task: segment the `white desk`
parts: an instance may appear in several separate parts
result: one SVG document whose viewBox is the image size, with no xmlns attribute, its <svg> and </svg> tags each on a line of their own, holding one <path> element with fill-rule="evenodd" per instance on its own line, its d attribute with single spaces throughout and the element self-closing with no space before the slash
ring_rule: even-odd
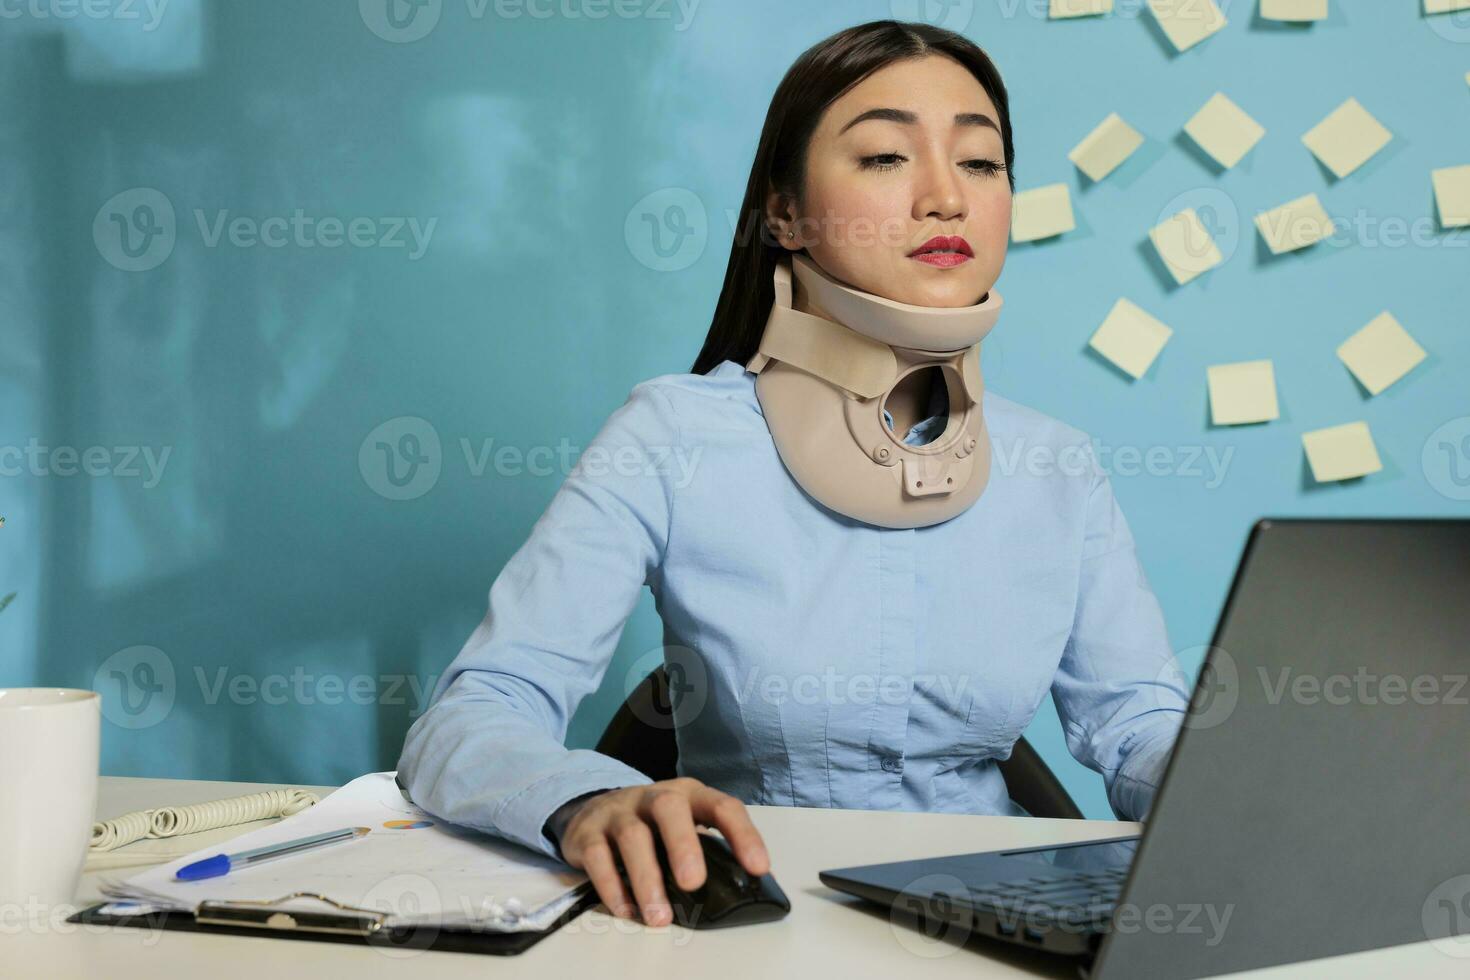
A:
<svg viewBox="0 0 1470 980">
<path fill-rule="evenodd" d="M 391 980 L 491 976 L 631 978 L 686 977 L 713 980 L 792 976 L 858 978 L 950 977 L 981 978 L 1074 977 L 1049 956 L 975 937 L 967 943 L 930 939 L 918 929 L 890 922 L 887 914 L 820 884 L 820 869 L 972 851 L 1117 836 L 1138 831 L 1131 823 L 771 807 L 750 808 L 768 846 L 775 876 L 793 903 L 790 915 L 778 922 L 725 930 L 693 931 L 677 926 L 650 928 L 608 916 L 599 905 L 526 952 L 515 957 L 373 949 L 342 944 L 72 925 L 18 930 L 14 917 L 0 921 L 0 975 L 9 980 L 156 980 L 178 976 L 228 980 L 283 980 L 345 976 Z M 1242 974 L 1254 978 L 1463 978 L 1470 969 L 1470 960 L 1452 958 L 1427 942 Z M 97 813 L 104 818 L 161 804 L 197 802 L 273 788 L 268 784 L 103 777 Z M 84 905 L 98 898 L 94 876 L 86 875 L 77 898 Z M 333 787 L 313 787 L 323 796 Z"/>
</svg>

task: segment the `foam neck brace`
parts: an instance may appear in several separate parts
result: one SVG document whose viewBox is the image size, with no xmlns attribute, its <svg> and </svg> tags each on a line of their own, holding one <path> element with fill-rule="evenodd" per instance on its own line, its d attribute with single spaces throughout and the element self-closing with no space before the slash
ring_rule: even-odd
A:
<svg viewBox="0 0 1470 980">
<path fill-rule="evenodd" d="M 928 351 L 956 351 L 978 344 L 996 324 L 1002 304 L 1001 296 L 993 289 L 977 304 L 964 307 L 931 307 L 906 304 L 849 286 L 830 276 L 805 254 L 792 252 L 792 271 L 809 298 L 835 321 L 889 346 Z"/>
<path fill-rule="evenodd" d="M 756 393 L 781 460 L 803 490 L 830 509 L 866 523 L 898 528 L 925 526 L 947 520 L 973 505 L 989 480 L 990 446 L 982 411 L 983 387 L 979 359 L 980 343 L 997 322 L 1003 300 L 994 288 L 976 305 L 955 308 L 912 306 L 857 289 L 833 279 L 804 254 L 792 253 L 789 261 L 778 261 L 774 275 L 775 297 L 758 350 L 745 367 L 757 375 Z M 927 444 L 906 445 L 882 418 L 888 396 L 909 374 L 937 368 L 948 392 L 949 418 L 941 434 Z M 828 317 L 800 311 L 792 307 L 792 272 L 814 306 Z"/>
</svg>

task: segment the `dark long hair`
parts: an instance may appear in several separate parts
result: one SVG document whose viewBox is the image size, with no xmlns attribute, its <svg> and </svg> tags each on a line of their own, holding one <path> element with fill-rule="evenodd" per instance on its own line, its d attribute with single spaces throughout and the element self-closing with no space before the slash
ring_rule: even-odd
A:
<svg viewBox="0 0 1470 980">
<path fill-rule="evenodd" d="M 1014 151 L 1007 93 L 997 69 L 982 49 L 961 35 L 921 22 L 879 20 L 844 29 L 808 49 L 793 63 L 773 95 L 756 153 L 738 220 L 722 289 L 705 342 L 690 371 L 702 375 L 726 358 L 744 365 L 756 352 L 774 296 L 773 272 L 784 251 L 766 223 L 766 198 L 772 189 L 802 200 L 807 148 L 823 110 L 845 92 L 875 71 L 894 62 L 935 54 L 947 55 L 968 69 L 989 95 L 998 113 L 1007 175 L 1014 193 Z"/>
</svg>

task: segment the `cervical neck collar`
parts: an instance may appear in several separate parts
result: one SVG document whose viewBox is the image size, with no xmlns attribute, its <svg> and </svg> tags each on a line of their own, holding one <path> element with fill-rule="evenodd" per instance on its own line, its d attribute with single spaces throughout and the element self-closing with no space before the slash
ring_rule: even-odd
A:
<svg viewBox="0 0 1470 980">
<path fill-rule="evenodd" d="M 889 528 L 912 528 L 940 523 L 964 511 L 978 499 L 988 482 L 991 451 L 982 411 L 983 386 L 979 360 L 980 343 L 997 322 L 1003 300 L 993 288 L 977 305 L 956 308 L 913 306 L 857 289 L 831 278 L 803 253 L 791 253 L 790 261 L 778 261 L 774 275 L 775 297 L 759 347 L 745 368 L 757 375 L 755 392 L 781 460 L 803 490 L 829 509 L 863 522 Z M 884 420 L 885 403 L 891 391 L 909 375 L 930 368 L 939 368 L 948 395 L 949 417 L 941 434 L 928 444 L 908 445 Z M 801 312 L 792 307 L 792 271 L 814 307 L 827 316 Z"/>
</svg>

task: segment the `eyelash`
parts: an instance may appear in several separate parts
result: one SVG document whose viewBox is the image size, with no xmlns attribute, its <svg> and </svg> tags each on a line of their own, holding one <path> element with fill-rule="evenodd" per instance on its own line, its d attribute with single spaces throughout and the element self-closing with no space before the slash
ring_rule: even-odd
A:
<svg viewBox="0 0 1470 980">
<path fill-rule="evenodd" d="M 860 158 L 860 168 L 866 170 L 887 171 L 897 169 L 899 164 L 895 163 L 884 165 L 874 162 L 886 159 L 907 159 L 896 153 L 886 153 Z M 1005 170 L 1004 164 L 994 160 L 977 160 L 966 161 L 966 164 L 981 164 L 980 168 L 971 170 L 971 174 L 983 176 L 993 176 Z"/>
</svg>

